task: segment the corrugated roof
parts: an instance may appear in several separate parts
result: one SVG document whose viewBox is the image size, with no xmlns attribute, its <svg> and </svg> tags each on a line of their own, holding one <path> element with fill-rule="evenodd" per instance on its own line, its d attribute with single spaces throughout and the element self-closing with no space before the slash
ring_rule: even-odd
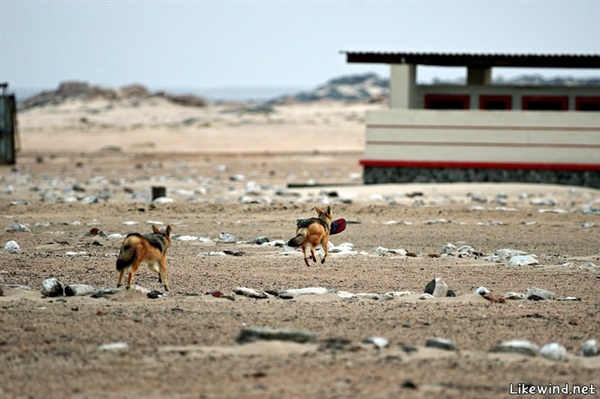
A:
<svg viewBox="0 0 600 399">
<path fill-rule="evenodd" d="M 466 53 L 426 53 L 404 52 L 365 52 L 341 51 L 346 55 L 348 63 L 370 63 L 403 64 L 430 65 L 434 66 L 473 67 L 485 68 L 490 67 L 523 67 L 546 68 L 600 68 L 600 54 L 488 54 Z"/>
</svg>

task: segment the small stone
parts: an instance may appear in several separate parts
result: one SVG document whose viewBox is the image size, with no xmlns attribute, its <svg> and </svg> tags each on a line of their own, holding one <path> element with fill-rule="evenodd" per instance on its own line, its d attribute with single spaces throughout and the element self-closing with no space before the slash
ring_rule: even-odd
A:
<svg viewBox="0 0 600 399">
<path fill-rule="evenodd" d="M 556 342 L 555 342 L 544 345 L 540 348 L 539 353 L 542 356 L 548 359 L 556 361 L 565 361 L 567 352 L 565 347 Z"/>
<path fill-rule="evenodd" d="M 428 293 L 426 293 L 422 294 L 419 298 L 419 299 L 424 300 L 430 299 L 435 297 L 434 296 Z"/>
<path fill-rule="evenodd" d="M 424 293 L 430 294 L 435 297 L 446 297 L 448 292 L 448 286 L 442 278 L 438 277 L 433 280 L 426 285 Z"/>
<path fill-rule="evenodd" d="M 527 296 L 523 293 L 512 292 L 508 292 L 504 294 L 504 298 L 506 299 L 513 300 L 522 300 L 527 299 Z"/>
<path fill-rule="evenodd" d="M 155 299 L 160 298 L 165 296 L 165 293 L 155 290 L 153 290 L 147 293 L 147 297 L 151 299 Z"/>
<path fill-rule="evenodd" d="M 503 342 L 492 349 L 491 352 L 498 353 L 516 353 L 525 355 L 530 356 L 536 356 L 540 348 L 535 344 L 529 341 L 525 340 L 512 340 Z"/>
<path fill-rule="evenodd" d="M 285 329 L 274 329 L 266 327 L 264 328 L 243 328 L 238 334 L 235 341 L 241 344 L 253 342 L 260 340 L 265 340 L 269 341 L 272 340 L 289 341 L 301 343 L 312 342 L 316 341 L 317 337 L 313 332 L 307 330 Z"/>
<path fill-rule="evenodd" d="M 426 347 L 435 348 L 446 350 L 454 351 L 458 350 L 458 349 L 457 345 L 453 342 L 447 339 L 441 338 L 431 338 L 426 340 L 426 344 L 425 345 Z"/>
<path fill-rule="evenodd" d="M 261 237 L 256 237 L 255 239 L 251 241 L 251 243 L 259 245 L 261 245 L 264 243 L 265 243 L 269 242 L 269 238 L 265 236 L 259 236 Z"/>
<path fill-rule="evenodd" d="M 457 247 L 454 245 L 450 243 L 447 243 L 442 246 L 441 254 L 448 254 L 453 253 L 457 251 Z"/>
<path fill-rule="evenodd" d="M 324 287 L 306 287 L 308 288 L 292 289 L 282 290 L 278 291 L 278 296 L 283 299 L 290 299 L 302 295 L 319 295 L 326 294 L 332 292 L 332 291 Z"/>
<path fill-rule="evenodd" d="M 15 241 L 13 240 L 11 240 L 7 242 L 4 248 L 5 250 L 6 251 L 11 254 L 16 254 L 20 252 L 20 248 L 19 244 Z"/>
<path fill-rule="evenodd" d="M 474 290 L 474 293 L 482 296 L 490 292 L 486 287 L 482 286 L 481 286 Z"/>
<path fill-rule="evenodd" d="M 363 340 L 363 343 L 368 344 L 372 344 L 378 349 L 380 349 L 388 346 L 390 342 L 386 339 L 382 337 L 372 336 L 373 337 L 368 337 Z"/>
<path fill-rule="evenodd" d="M 515 255 L 510 258 L 508 262 L 509 267 L 510 266 L 516 266 L 535 265 L 539 265 L 539 261 L 536 259 L 534 255 Z"/>
<path fill-rule="evenodd" d="M 70 284 L 65 287 L 65 295 L 68 296 L 84 296 L 93 294 L 95 292 L 94 288 L 89 285 L 83 284 Z"/>
<path fill-rule="evenodd" d="M 235 294 L 240 295 L 246 296 L 251 298 L 262 299 L 267 298 L 270 296 L 266 292 L 259 290 L 249 288 L 245 287 L 237 287 L 233 290 Z"/>
<path fill-rule="evenodd" d="M 525 292 L 526 297 L 531 300 L 555 300 L 556 298 L 556 294 L 550 291 L 532 286 L 533 287 L 528 287 Z"/>
<path fill-rule="evenodd" d="M 58 279 L 54 278 L 48 278 L 43 281 L 41 291 L 42 295 L 48 297 L 56 297 L 64 295 L 64 288 L 62 284 Z"/>
<path fill-rule="evenodd" d="M 236 238 L 235 235 L 231 234 L 232 233 L 221 232 L 219 235 L 219 239 L 216 241 L 219 243 L 235 243 Z"/>
<path fill-rule="evenodd" d="M 99 346 L 98 346 L 97 350 L 102 351 L 126 350 L 130 348 L 129 347 L 128 343 L 124 342 L 115 342 L 113 343 L 104 344 Z"/>
<path fill-rule="evenodd" d="M 26 226 L 20 223 L 16 222 L 9 227 L 4 229 L 7 232 L 27 232 L 31 233 L 31 230 Z"/>
<path fill-rule="evenodd" d="M 580 355 L 584 357 L 589 357 L 598 356 L 600 352 L 599 344 L 598 340 L 594 339 L 590 339 L 582 343 L 581 347 L 580 348 Z"/>
</svg>

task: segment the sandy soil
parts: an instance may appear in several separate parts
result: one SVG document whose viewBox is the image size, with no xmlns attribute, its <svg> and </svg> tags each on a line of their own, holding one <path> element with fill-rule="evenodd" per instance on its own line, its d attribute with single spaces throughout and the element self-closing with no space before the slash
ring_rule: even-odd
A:
<svg viewBox="0 0 600 399">
<path fill-rule="evenodd" d="M 157 104 L 74 104 L 33 110 L 19 115 L 22 149 L 16 166 L 0 166 L 1 244 L 16 240 L 20 253 L 0 252 L 0 276 L 7 285 L 0 302 L 0 398 L 458 398 L 507 397 L 521 385 L 600 386 L 600 357 L 581 357 L 578 349 L 587 339 L 600 339 L 600 296 L 598 292 L 600 257 L 600 191 L 578 187 L 508 184 L 464 184 L 360 186 L 359 168 L 364 112 L 378 105 L 319 105 L 279 107 L 267 116 L 239 110 L 240 105 L 193 109 Z M 149 232 L 151 223 L 173 226 L 175 238 L 167 256 L 171 293 L 150 300 L 144 290 L 163 290 L 153 273 L 142 267 L 134 280 L 139 289 L 119 290 L 107 296 L 42 297 L 41 282 L 53 276 L 65 284 L 87 284 L 97 289 L 116 286 L 115 262 L 122 236 L 132 231 Z M 313 205 L 331 204 L 335 217 L 350 221 L 345 232 L 331 237 L 334 244 L 353 243 L 353 253 L 334 253 L 326 263 L 306 267 L 299 253 L 274 244 L 294 236 L 296 218 L 313 216 Z M 541 346 L 555 341 L 567 348 L 567 360 L 559 362 L 537 356 L 491 353 L 497 343 L 522 338 Z M 243 328 L 306 329 L 317 336 L 312 342 L 265 341 L 239 345 L 235 339 Z M 523 293 L 531 285 L 554 292 L 559 298 L 576 297 L 581 300 L 511 300 L 494 304 L 473 292 L 481 285 L 498 294 Z M 263 300 L 229 294 L 241 286 L 273 293 L 292 288 L 325 287 L 330 293 L 283 299 L 273 295 Z M 539 265 L 509 266 L 505 257 L 495 262 L 485 259 L 504 248 L 536 255 Z M 420 300 L 426 284 L 441 276 L 457 296 Z M 339 292 L 380 294 L 409 291 L 392 299 L 342 298 Z M 437 337 L 453 341 L 459 349 L 452 351 L 426 347 L 426 339 Z M 446 243 L 471 246 L 478 254 L 441 254 Z M 171 202 L 150 202 L 153 186 L 166 187 Z M 390 344 L 380 349 L 362 340 L 373 336 L 386 338 Z M 409 250 L 409 255 L 376 252 L 378 247 Z M 218 243 L 221 232 L 235 235 L 233 243 Z M 263 235 L 274 245 L 258 245 L 250 242 Z M 28 227 L 29 232 L 10 232 L 15 222 Z M 215 289 L 227 294 L 222 298 L 206 294 Z M 89 234 L 95 228 L 107 234 Z"/>
</svg>

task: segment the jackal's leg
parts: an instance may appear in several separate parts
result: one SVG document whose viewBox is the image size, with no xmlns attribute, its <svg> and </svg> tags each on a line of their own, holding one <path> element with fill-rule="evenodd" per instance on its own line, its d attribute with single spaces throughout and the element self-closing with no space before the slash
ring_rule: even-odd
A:
<svg viewBox="0 0 600 399">
<path fill-rule="evenodd" d="M 324 256 L 321 260 L 321 263 L 324 264 L 329 254 L 328 253 L 328 237 L 325 237 L 322 241 L 322 245 L 324 252 Z"/>
<path fill-rule="evenodd" d="M 139 268 L 141 263 L 141 260 L 136 260 L 133 264 L 130 270 L 128 275 L 126 289 L 130 289 L 131 285 L 132 285 L 132 281 L 135 274 Z"/>
<path fill-rule="evenodd" d="M 308 268 L 310 265 L 307 258 L 306 250 L 306 246 L 304 245 L 302 245 L 303 258 L 305 263 Z"/>
<path fill-rule="evenodd" d="M 160 262 L 159 277 L 160 282 L 164 284 L 163 285 L 166 291 L 170 291 L 167 278 L 166 265 L 166 257 L 162 257 Z"/>
<path fill-rule="evenodd" d="M 117 288 L 121 287 L 124 274 L 126 269 L 123 269 L 119 271 L 119 275 L 118 279 Z"/>
<path fill-rule="evenodd" d="M 317 260 L 315 252 L 315 247 L 311 245 L 310 254 L 311 252 L 311 258 L 316 264 Z"/>
</svg>

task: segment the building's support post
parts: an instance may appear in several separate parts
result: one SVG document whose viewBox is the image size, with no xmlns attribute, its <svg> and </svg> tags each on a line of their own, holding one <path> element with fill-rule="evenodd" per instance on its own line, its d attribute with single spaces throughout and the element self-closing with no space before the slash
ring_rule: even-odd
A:
<svg viewBox="0 0 600 399">
<path fill-rule="evenodd" d="M 390 96 L 389 107 L 392 109 L 409 109 L 414 108 L 416 92 L 416 64 L 391 64 L 389 96 Z"/>
<path fill-rule="evenodd" d="M 467 85 L 488 85 L 492 84 L 492 69 L 489 67 L 484 68 L 476 67 L 467 67 Z"/>
</svg>

